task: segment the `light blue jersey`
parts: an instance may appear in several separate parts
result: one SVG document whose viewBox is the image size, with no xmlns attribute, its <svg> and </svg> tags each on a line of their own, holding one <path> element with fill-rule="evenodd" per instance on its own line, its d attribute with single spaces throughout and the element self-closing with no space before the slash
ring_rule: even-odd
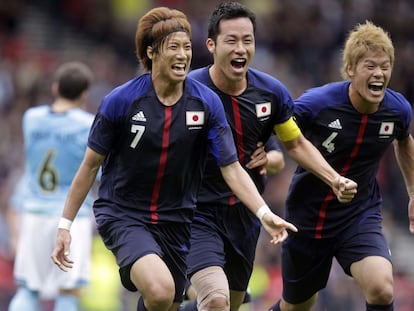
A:
<svg viewBox="0 0 414 311">
<path fill-rule="evenodd" d="M 27 110 L 23 117 L 23 131 L 25 146 L 25 172 L 23 176 L 25 187 L 21 187 L 23 192 L 20 197 L 25 198 L 21 201 L 23 211 L 31 213 L 37 213 L 51 215 L 61 215 L 70 185 L 82 161 L 86 148 L 90 127 L 94 119 L 93 115 L 79 108 L 71 109 L 63 113 L 55 113 L 51 111 L 50 106 L 38 106 Z M 93 200 L 90 193 L 78 213 L 79 217 L 89 215 Z"/>
</svg>

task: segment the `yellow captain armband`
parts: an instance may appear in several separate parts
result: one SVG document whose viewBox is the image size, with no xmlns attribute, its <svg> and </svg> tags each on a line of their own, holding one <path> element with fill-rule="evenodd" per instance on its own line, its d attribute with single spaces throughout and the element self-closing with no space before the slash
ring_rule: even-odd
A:
<svg viewBox="0 0 414 311">
<path fill-rule="evenodd" d="M 276 133 L 281 142 L 285 142 L 293 140 L 299 137 L 301 133 L 301 132 L 295 121 L 294 121 L 292 117 L 291 116 L 288 120 L 280 124 L 275 125 L 274 130 Z"/>
</svg>

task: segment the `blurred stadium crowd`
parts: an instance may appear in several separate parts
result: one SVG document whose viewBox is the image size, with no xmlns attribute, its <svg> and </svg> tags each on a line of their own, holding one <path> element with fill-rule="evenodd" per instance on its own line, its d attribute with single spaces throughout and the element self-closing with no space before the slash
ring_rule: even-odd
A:
<svg viewBox="0 0 414 311">
<path fill-rule="evenodd" d="M 86 62 L 94 69 L 95 81 L 89 97 L 87 109 L 94 113 L 102 96 L 112 88 L 136 74 L 140 69 L 135 58 L 134 41 L 136 22 L 143 13 L 152 7 L 162 5 L 178 8 L 186 13 L 193 26 L 193 69 L 209 63 L 210 59 L 204 44 L 206 37 L 206 20 L 211 10 L 220 1 L 206 0 L 24 0 L 0 1 L 0 250 L 0 311 L 6 310 L 9 297 L 14 293 L 12 274 L 13 246 L 6 220 L 9 197 L 22 170 L 22 152 L 21 117 L 24 110 L 31 106 L 51 102 L 50 78 L 57 65 L 64 61 L 78 59 Z M 258 19 L 256 57 L 252 65 L 273 75 L 287 85 L 294 98 L 307 88 L 340 79 L 339 71 L 342 43 L 346 34 L 356 23 L 370 20 L 380 25 L 390 33 L 396 47 L 396 61 L 390 87 L 405 95 L 410 102 L 414 103 L 414 11 L 414 0 L 247 0 L 243 2 L 256 12 Z M 414 237 L 408 235 L 407 206 L 408 199 L 391 149 L 382 163 L 378 177 L 384 198 L 384 225 L 395 261 L 396 311 L 414 310 L 414 265 L 411 257 L 414 251 Z M 251 310 L 262 311 L 280 296 L 281 287 L 279 263 L 279 248 L 270 245 L 268 236 L 263 234 L 257 250 L 257 265 L 251 281 L 251 289 L 254 300 L 251 305 Z M 321 294 L 316 310 L 361 310 L 363 302 L 350 280 L 335 265 L 328 286 Z M 278 213 L 282 213 L 283 203 L 294 165 L 287 159 L 287 167 L 281 174 L 271 177 L 265 195 L 270 204 Z M 84 310 L 105 311 L 130 310 L 120 304 L 109 303 L 94 306 L 85 297 Z M 128 300 L 129 296 L 115 288 L 116 294 L 113 299 Z M 103 277 L 102 270 L 98 270 L 96 278 Z M 93 252 L 107 252 L 98 248 Z M 111 278 L 118 285 L 117 276 Z"/>
</svg>

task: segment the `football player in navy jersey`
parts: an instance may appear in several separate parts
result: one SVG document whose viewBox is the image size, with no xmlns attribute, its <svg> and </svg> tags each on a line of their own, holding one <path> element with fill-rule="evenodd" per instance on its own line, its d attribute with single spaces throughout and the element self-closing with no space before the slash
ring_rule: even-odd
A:
<svg viewBox="0 0 414 311">
<path fill-rule="evenodd" d="M 263 167 L 273 166 L 263 151 L 262 161 L 252 165 L 251 155 L 258 151 L 258 143 L 268 141 L 274 130 L 290 156 L 304 167 L 314 173 L 337 192 L 339 174 L 332 169 L 317 150 L 301 133 L 292 118 L 293 112 L 293 101 L 287 89 L 281 82 L 267 74 L 249 67 L 255 52 L 255 41 L 256 19 L 254 13 L 239 2 L 222 2 L 210 15 L 206 44 L 215 61 L 212 65 L 190 72 L 189 76 L 205 84 L 220 96 L 233 134 L 240 163 L 246 168 L 259 190 L 263 192 L 265 183 Z M 214 160 L 213 153 L 208 158 L 192 227 L 190 253 L 187 259 L 189 267 L 189 277 L 197 295 L 197 302 L 191 301 L 184 306 L 184 310 L 217 311 L 238 310 L 243 301 L 253 268 L 256 246 L 260 229 L 260 222 L 240 201 L 237 195 L 226 185 Z M 350 201 L 356 192 L 356 184 L 347 178 L 342 181 L 347 183 L 347 198 L 339 196 L 339 200 Z"/>
<path fill-rule="evenodd" d="M 410 130 L 412 111 L 410 104 L 402 95 L 388 88 L 394 63 L 394 47 L 389 35 L 381 28 L 368 21 L 356 26 L 350 33 L 344 46 L 342 74 L 345 81 L 332 83 L 308 90 L 295 101 L 295 117 L 305 136 L 313 142 L 331 165 L 341 173 L 358 183 L 358 192 L 352 201 L 340 205 L 329 188 L 303 169 L 298 166 L 289 190 L 286 207 L 286 218 L 299 226 L 299 232 L 288 237 L 282 247 L 283 299 L 269 310 L 310 310 L 317 298 L 318 291 L 326 286 L 334 256 L 345 272 L 354 279 L 361 289 L 366 300 L 366 310 L 393 310 L 393 274 L 390 251 L 381 229 L 381 197 L 376 177 L 380 159 L 389 146 L 393 144 L 397 161 L 401 170 L 410 199 L 408 209 L 410 223 L 409 230 L 414 234 L 414 145 Z"/>
<path fill-rule="evenodd" d="M 125 288 L 141 293 L 137 310 L 166 311 L 176 311 L 182 299 L 186 280 L 186 258 L 190 245 L 190 224 L 193 218 L 196 201 L 208 152 L 212 154 L 226 181 L 234 192 L 260 220 L 272 238 L 271 243 L 279 243 L 287 237 L 287 230 L 296 231 L 296 227 L 272 213 L 257 190 L 251 179 L 238 161 L 232 135 L 219 97 L 207 87 L 193 79 L 186 78 L 192 57 L 191 28 L 186 16 L 182 12 L 164 7 L 159 7 L 151 10 L 139 20 L 135 39 L 138 59 L 147 72 L 115 88 L 103 99 L 90 131 L 87 150 L 69 191 L 58 229 L 56 245 L 52 255 L 53 262 L 62 270 L 67 270 L 74 265 L 69 253 L 71 236 L 70 231 L 71 224 L 101 165 L 102 173 L 98 196 L 93 208 L 98 230 L 107 248 L 113 252 L 119 266 L 120 278 Z M 340 196 L 347 198 L 346 181 L 333 171 L 326 169 L 325 178 L 335 182 Z"/>
</svg>

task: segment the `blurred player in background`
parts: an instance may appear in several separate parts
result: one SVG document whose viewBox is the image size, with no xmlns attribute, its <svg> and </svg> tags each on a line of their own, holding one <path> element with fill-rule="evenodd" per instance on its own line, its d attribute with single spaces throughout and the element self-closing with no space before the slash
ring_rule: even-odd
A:
<svg viewBox="0 0 414 311">
<path fill-rule="evenodd" d="M 340 172 L 358 182 L 358 192 L 353 200 L 345 204 L 339 204 L 329 188 L 302 168 L 297 168 L 287 197 L 286 218 L 299 226 L 299 233 L 290 235 L 282 247 L 283 298 L 269 310 L 275 310 L 310 310 L 317 298 L 318 291 L 326 287 L 334 256 L 345 273 L 352 277 L 360 287 L 365 297 L 367 311 L 393 311 L 393 272 L 390 252 L 382 230 L 381 197 L 376 177 L 381 157 L 391 144 L 393 144 L 397 161 L 401 170 L 410 199 L 408 209 L 410 233 L 414 233 L 414 143 L 410 131 L 412 112 L 410 103 L 400 94 L 388 88 L 394 63 L 394 47 L 389 35 L 381 28 L 368 21 L 356 26 L 350 33 L 344 46 L 342 73 L 345 81 L 327 84 L 307 91 L 295 101 L 295 117 L 305 136 L 313 142 L 328 161 Z"/>
<path fill-rule="evenodd" d="M 91 129 L 86 153 L 68 195 L 58 231 L 58 238 L 51 258 L 63 271 L 72 268 L 74 264 L 69 253 L 71 224 L 101 165 L 102 175 L 98 198 L 93 207 L 98 230 L 106 246 L 116 257 L 122 283 L 128 290 L 140 292 L 137 311 L 176 311 L 182 301 L 186 280 L 186 257 L 189 249 L 190 227 L 208 151 L 213 154 L 224 178 L 234 192 L 261 219 L 274 244 L 283 241 L 287 235 L 287 229 L 294 231 L 296 228 L 271 212 L 247 173 L 239 163 L 231 132 L 219 96 L 202 84 L 186 77 L 192 60 L 191 27 L 186 17 L 182 12 L 159 6 L 149 11 L 139 20 L 135 40 L 138 59 L 147 72 L 132 79 L 111 91 L 103 100 Z M 333 172 L 327 170 L 326 175 L 333 179 L 339 177 Z"/>
<path fill-rule="evenodd" d="M 91 210 L 92 198 L 88 197 L 80 210 L 78 219 L 74 223 L 75 233 L 73 237 L 76 246 L 72 249 L 72 255 L 78 263 L 70 273 L 66 274 L 59 270 L 49 259 L 56 239 L 56 230 L 72 180 L 83 158 L 89 132 L 94 116 L 81 108 L 85 101 L 93 76 L 89 66 L 79 62 L 69 62 L 63 64 L 57 69 L 52 86 L 52 93 L 55 99 L 51 105 L 44 105 L 30 108 L 23 114 L 23 129 L 25 160 L 25 171 L 16 190 L 21 192 L 12 195 L 18 198 L 21 213 L 20 227 L 14 271 L 16 282 L 19 287 L 9 306 L 9 311 L 40 311 L 40 301 L 43 295 L 55 297 L 54 311 L 79 311 L 79 296 L 81 287 L 88 283 L 91 251 L 92 223 Z"/>
<path fill-rule="evenodd" d="M 339 197 L 346 196 L 345 201 L 351 200 L 356 191 L 356 183 L 344 178 L 340 178 L 349 188 L 343 192 L 338 189 L 339 176 L 327 163 L 315 148 L 305 139 L 292 119 L 293 101 L 285 86 L 279 81 L 269 75 L 249 67 L 255 52 L 256 17 L 246 6 L 237 2 L 223 2 L 216 7 L 209 18 L 207 48 L 214 58 L 212 65 L 190 72 L 189 76 L 205 84 L 220 96 L 234 137 L 240 163 L 245 166 L 260 191 L 264 191 L 266 171 L 277 172 L 281 167 L 282 153 L 275 151 L 265 152 L 273 148 L 265 148 L 262 142 L 272 145 L 272 133 L 275 132 L 291 157 L 322 179 L 337 192 Z M 244 299 L 253 267 L 257 242 L 260 231 L 260 223 L 252 212 L 247 209 L 225 183 L 213 159 L 209 157 L 200 191 L 191 234 L 191 249 L 188 257 L 189 277 L 197 295 L 197 302 L 189 302 L 184 306 L 184 310 L 230 310 L 235 311 L 239 309 Z"/>
</svg>

